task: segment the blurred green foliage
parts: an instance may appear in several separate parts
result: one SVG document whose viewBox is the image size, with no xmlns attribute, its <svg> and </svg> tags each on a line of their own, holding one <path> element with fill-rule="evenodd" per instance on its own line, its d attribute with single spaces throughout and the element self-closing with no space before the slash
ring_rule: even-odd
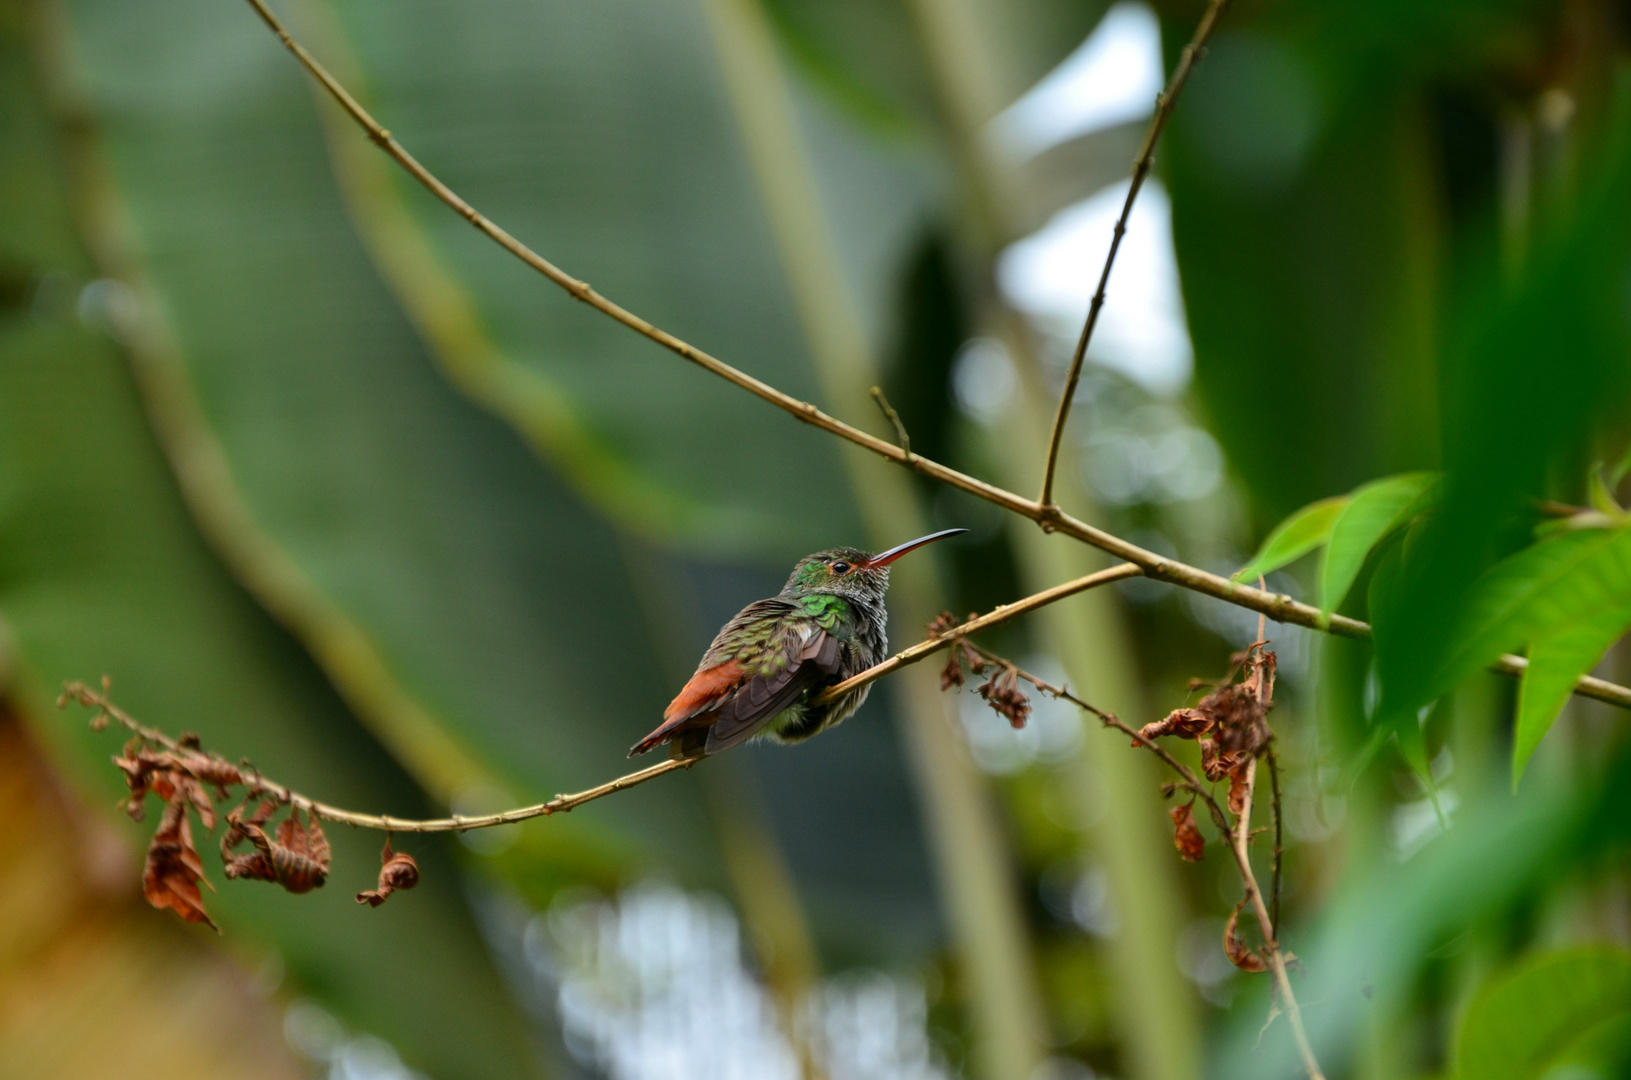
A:
<svg viewBox="0 0 1631 1080">
<path fill-rule="evenodd" d="M 792 557 L 859 537 L 858 494 L 835 444 L 551 289 L 398 174 L 323 99 L 247 8 L 226 0 L 11 0 L 0 10 L 0 573 L 5 688 L 82 792 L 112 799 L 112 744 L 47 709 L 58 681 L 110 673 L 122 705 L 329 801 L 368 810 L 489 809 L 607 780 L 728 615 L 777 587 Z M 1108 498 L 1093 519 L 1151 546 L 1373 622 L 1374 647 L 1269 625 L 1285 674 L 1274 722 L 1286 772 L 1287 943 L 1316 1048 L 1332 1077 L 1537 1076 L 1557 1062 L 1606 1078 L 1624 1065 L 1623 952 L 1555 947 L 1626 939 L 1625 716 L 1564 692 L 1599 661 L 1623 683 L 1631 600 L 1623 482 L 1631 386 L 1631 26 L 1608 1 L 1367 3 L 1233 5 L 1177 110 L 1159 156 L 1196 367 L 1190 393 L 1165 400 L 1106 370 L 1090 370 L 1068 446 L 1086 462 L 1106 428 L 1205 429 L 1225 453 L 1229 482 L 1196 497 Z M 552 1007 L 527 1019 L 516 936 L 495 931 L 502 905 L 534 910 L 657 875 L 733 895 L 764 973 L 800 994 L 824 973 L 882 965 L 924 981 L 938 1052 L 972 1076 L 972 984 L 935 906 L 936 858 L 918 816 L 926 766 L 902 749 L 888 683 L 859 718 L 796 752 L 759 747 L 526 829 L 503 851 L 415 841 L 426 884 L 375 913 L 349 899 L 372 879 L 376 838 L 337 831 L 335 879 L 314 898 L 236 882 L 210 897 L 235 952 L 282 957 L 287 984 L 435 1077 L 573 1074 Z M 870 401 L 829 399 L 770 201 L 755 175 L 709 7 L 642 0 L 530 4 L 299 0 L 280 12 L 411 150 L 491 218 L 617 302 L 780 388 L 882 432 Z M 1000 247 L 1122 173 L 1137 124 L 1088 133 L 1025 162 L 982 150 L 986 124 L 1076 47 L 1107 9 L 1095 0 L 765 1 L 816 194 L 860 329 L 919 452 L 992 476 L 1025 437 L 958 399 L 974 335 L 1014 342 L 1010 382 L 1048 396 L 1061 375 L 1047 330 L 1022 326 L 993 283 Z M 1127 1021 L 1112 946 L 1126 925 L 1105 897 L 1137 895 L 1139 869 L 1091 839 L 1104 795 L 1072 716 L 991 742 L 977 707 L 944 734 L 1004 780 L 991 786 L 1052 1031 L 1035 1053 L 1154 1080 L 1152 1041 L 1191 1037 Z M 1237 883 L 1217 857 L 1171 875 L 1177 934 L 1146 955 L 1178 964 L 1204 1025 L 1206 1076 L 1292 1076 L 1299 1069 L 1282 1019 L 1267 1027 L 1268 986 L 1214 963 Z M 1254 619 L 1142 580 L 1121 591 L 1132 682 L 1163 712 L 1254 634 Z M 976 531 L 947 561 L 948 605 L 981 609 L 1012 599 L 1039 563 L 990 508 L 919 484 L 923 517 Z M 1157 2 L 1168 66 L 1192 31 L 1199 3 Z M 1017 657 L 1072 661 L 1037 625 L 992 639 Z M 1531 659 L 1521 687 L 1479 673 L 1502 650 Z"/>
</svg>

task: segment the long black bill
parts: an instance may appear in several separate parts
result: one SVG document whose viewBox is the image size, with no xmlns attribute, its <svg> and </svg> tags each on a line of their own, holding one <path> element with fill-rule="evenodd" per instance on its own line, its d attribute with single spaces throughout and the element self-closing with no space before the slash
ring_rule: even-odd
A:
<svg viewBox="0 0 1631 1080">
<path fill-rule="evenodd" d="M 921 547 L 941 539 L 970 531 L 963 528 L 955 528 L 935 532 L 897 546 L 872 557 L 866 565 L 875 568 L 887 566 L 899 558 Z"/>
</svg>

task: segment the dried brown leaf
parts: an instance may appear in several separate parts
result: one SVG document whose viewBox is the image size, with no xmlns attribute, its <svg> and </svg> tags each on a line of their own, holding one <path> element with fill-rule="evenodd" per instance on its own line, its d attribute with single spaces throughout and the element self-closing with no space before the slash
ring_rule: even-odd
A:
<svg viewBox="0 0 1631 1080">
<path fill-rule="evenodd" d="M 1194 862 L 1202 861 L 1204 854 L 1205 839 L 1196 826 L 1193 811 L 1193 800 L 1189 803 L 1171 807 L 1168 811 L 1174 825 L 1174 843 L 1183 860 Z"/>
<path fill-rule="evenodd" d="M 376 889 L 358 893 L 356 899 L 358 903 L 366 903 L 372 907 L 379 907 L 394 891 L 412 889 L 419 882 L 419 871 L 416 861 L 408 854 L 394 852 L 388 838 L 382 852 L 382 864 Z"/>
<path fill-rule="evenodd" d="M 1243 767 L 1235 769 L 1230 775 L 1230 789 L 1228 795 L 1228 805 L 1230 812 L 1238 817 L 1245 810 L 1248 791 L 1247 770 Z"/>
<path fill-rule="evenodd" d="M 1006 717 L 1014 729 L 1023 728 L 1031 712 L 1031 707 L 1028 696 L 1018 687 L 1018 677 L 1014 668 L 1007 668 L 994 674 L 975 690 L 993 710 Z"/>
<path fill-rule="evenodd" d="M 1168 735 L 1176 735 L 1183 738 L 1196 738 L 1211 729 L 1214 724 L 1212 717 L 1197 709 L 1184 708 L 1175 710 L 1162 720 L 1144 725 L 1139 732 L 1141 738 L 1151 740 Z"/>
<path fill-rule="evenodd" d="M 222 841 L 222 856 L 227 877 L 271 881 L 294 893 L 303 893 L 322 886 L 330 869 L 331 855 L 329 844 L 316 816 L 302 822 L 299 810 L 291 810 L 290 816 L 279 825 L 275 841 L 268 837 L 262 826 L 276 808 L 276 803 L 263 802 L 248 819 L 242 817 L 242 805 L 228 815 L 229 828 Z M 246 840 L 255 848 L 252 852 L 236 856 L 232 850 Z"/>
<path fill-rule="evenodd" d="M 991 664 L 983 655 L 965 640 L 958 641 L 957 650 L 963 655 L 963 661 L 974 674 L 984 674 Z"/>
<path fill-rule="evenodd" d="M 1260 954 L 1248 947 L 1237 934 L 1238 916 L 1247 902 L 1245 897 L 1236 906 L 1227 921 L 1224 932 L 1224 948 L 1227 956 L 1236 967 L 1246 972 L 1257 973 L 1266 971 L 1268 967 L 1267 963 Z"/>
<path fill-rule="evenodd" d="M 949 654 L 940 676 L 940 687 L 943 692 L 955 687 L 963 686 L 965 680 L 959 652 L 954 649 Z"/>
<path fill-rule="evenodd" d="M 186 801 L 177 799 L 168 803 L 148 849 L 143 872 L 143 889 L 145 898 L 154 908 L 171 909 L 187 921 L 206 924 L 219 930 L 208 915 L 203 904 L 199 883 L 205 881 L 201 860 L 192 839 Z"/>
</svg>

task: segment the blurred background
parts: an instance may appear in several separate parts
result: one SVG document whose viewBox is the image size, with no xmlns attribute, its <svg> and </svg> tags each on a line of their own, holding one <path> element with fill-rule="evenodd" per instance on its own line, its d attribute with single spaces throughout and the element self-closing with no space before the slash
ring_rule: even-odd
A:
<svg viewBox="0 0 1631 1080">
<path fill-rule="evenodd" d="M 1022 732 L 925 666 L 880 683 L 857 718 L 797 749 L 755 745 L 561 817 L 453 838 L 405 838 L 425 882 L 375 912 L 351 901 L 374 881 L 379 837 L 335 827 L 332 882 L 309 897 L 214 877 L 220 937 L 145 906 L 138 881 L 148 831 L 115 813 L 117 740 L 52 707 L 63 679 L 109 676 L 122 706 L 332 804 L 400 815 L 496 810 L 612 779 L 730 614 L 777 589 L 798 556 L 839 543 L 881 548 L 942 526 L 972 533 L 898 565 L 891 603 L 895 644 L 915 641 L 938 611 L 980 611 L 1101 566 L 1105 558 L 828 438 L 571 301 L 411 184 L 312 84 L 246 5 L 226 0 L 0 0 L 0 1077 L 700 1080 L 1150 1080 L 1298 1074 L 1284 1018 L 1271 1023 L 1267 978 L 1235 972 L 1219 945 L 1240 885 L 1217 847 L 1198 865 L 1176 858 L 1154 765 L 1068 707 L 1043 700 Z M 868 388 L 883 387 L 920 452 L 1029 496 L 1037 489 L 1051 410 L 1156 96 L 1202 10 L 1184 0 L 284 0 L 278 14 L 420 159 L 488 216 L 601 293 L 755 376 L 887 438 Z M 1527 458 L 1556 498 L 1581 502 L 1586 463 L 1624 451 L 1624 401 L 1572 336 L 1555 353 L 1464 349 L 1501 331 L 1526 266 L 1574 236 L 1607 237 L 1603 302 L 1631 306 L 1629 9 L 1609 0 L 1256 1 L 1233 4 L 1179 105 L 1127 234 L 1066 438 L 1064 506 L 1149 548 L 1227 574 L 1295 507 L 1504 438 L 1512 417 L 1564 386 L 1554 438 Z M 1613 797 L 1628 748 L 1624 713 L 1575 701 L 1514 796 L 1506 773 L 1513 684 L 1480 675 L 1439 705 L 1427 730 L 1440 807 L 1390 747 L 1367 753 L 1365 650 L 1270 624 L 1283 682 L 1274 721 L 1286 776 L 1286 945 L 1303 958 L 1299 994 L 1332 1077 L 1453 1076 L 1456 1026 L 1479 985 L 1519 961 L 1580 944 L 1631 945 L 1631 848 Z M 1070 600 L 990 635 L 990 645 L 1138 724 L 1181 704 L 1257 632 L 1244 610 L 1140 579 Z M 1608 991 L 1602 1026 L 1566 1064 L 1569 1078 L 1624 1076 L 1627 1012 Z M 1311 596 L 1312 564 L 1274 574 L 1271 588 Z M 1600 671 L 1631 678 L 1623 648 Z"/>
</svg>

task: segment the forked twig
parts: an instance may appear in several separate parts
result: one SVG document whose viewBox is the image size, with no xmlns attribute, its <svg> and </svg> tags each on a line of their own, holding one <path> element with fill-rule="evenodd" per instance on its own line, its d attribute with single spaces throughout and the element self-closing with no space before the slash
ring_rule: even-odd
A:
<svg viewBox="0 0 1631 1080">
<path fill-rule="evenodd" d="M 914 456 L 911 452 L 909 438 L 904 423 L 879 386 L 873 386 L 870 390 L 871 396 L 895 430 L 898 445 L 906 456 L 906 462 L 910 463 Z"/>
<path fill-rule="evenodd" d="M 1327 615 L 1314 606 L 1249 586 L 1160 555 L 1073 517 L 1047 502 L 1029 499 L 878 438 L 721 361 L 600 295 L 587 283 L 570 276 L 476 210 L 412 156 L 284 27 L 262 0 L 246 1 L 293 55 L 371 139 L 431 193 L 499 245 L 577 299 L 689 361 L 808 423 L 926 476 L 1038 523 L 1046 531 L 1062 533 L 1138 566 L 1145 576 L 1208 595 L 1284 622 L 1354 638 L 1369 638 L 1372 629 L 1364 622 L 1337 614 Z M 1575 693 L 1631 709 L 1631 689 L 1584 675 L 1576 682 Z M 1505 654 L 1493 666 L 1494 670 L 1520 676 L 1528 664 L 1523 658 Z M 1213 0 L 1197 32 L 1197 41 L 1203 41 L 1227 0 Z M 1195 58 L 1186 51 L 1185 77 Z M 1171 98 L 1167 98 L 1164 114 L 1171 112 Z"/>
<path fill-rule="evenodd" d="M 1043 507 L 1054 507 L 1053 489 L 1060 446 L 1089 345 L 1107 296 L 1107 286 L 1134 204 L 1153 165 L 1155 149 L 1178 98 L 1229 0 L 1212 0 L 1198 24 L 1192 39 L 1185 47 L 1164 90 L 1157 98 L 1154 113 L 1133 166 L 1130 186 L 1114 228 L 1111 242 L 1074 351 L 1051 431 L 1042 487 L 1038 502 Z"/>
</svg>

